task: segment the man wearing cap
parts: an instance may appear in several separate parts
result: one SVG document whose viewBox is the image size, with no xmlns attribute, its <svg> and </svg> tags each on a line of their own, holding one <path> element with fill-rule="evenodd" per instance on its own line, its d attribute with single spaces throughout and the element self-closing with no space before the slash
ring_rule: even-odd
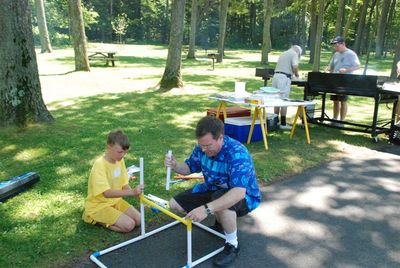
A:
<svg viewBox="0 0 400 268">
<path fill-rule="evenodd" d="M 284 52 L 280 55 L 277 63 L 275 69 L 274 75 L 272 79 L 272 86 L 279 89 L 280 91 L 281 98 L 289 98 L 290 89 L 291 81 L 292 76 L 295 75 L 298 79 L 299 75 L 299 60 L 302 53 L 301 47 L 297 45 L 293 45 L 290 49 Z M 280 112 L 280 129 L 285 130 L 290 130 L 291 126 L 287 125 L 286 122 L 287 107 L 275 107 L 274 112 L 278 117 Z"/>
<path fill-rule="evenodd" d="M 336 51 L 332 58 L 331 62 L 329 63 L 328 70 L 329 72 L 334 73 L 352 74 L 356 70 L 360 68 L 360 62 L 356 53 L 350 49 L 346 47 L 345 42 L 342 36 L 337 36 L 332 40 L 331 45 L 333 45 Z M 347 114 L 347 103 L 348 95 L 331 95 L 331 100 L 334 102 L 333 107 L 333 119 L 338 120 L 340 115 L 340 120 L 344 121 Z"/>
</svg>

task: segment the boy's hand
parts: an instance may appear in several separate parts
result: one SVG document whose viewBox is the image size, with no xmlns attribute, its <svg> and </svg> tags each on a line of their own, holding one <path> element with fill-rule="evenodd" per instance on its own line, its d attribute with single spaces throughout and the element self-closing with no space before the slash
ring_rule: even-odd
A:
<svg viewBox="0 0 400 268">
<path fill-rule="evenodd" d="M 144 185 L 143 184 L 139 184 L 133 191 L 135 196 L 137 196 L 143 193 L 144 189 Z"/>
</svg>

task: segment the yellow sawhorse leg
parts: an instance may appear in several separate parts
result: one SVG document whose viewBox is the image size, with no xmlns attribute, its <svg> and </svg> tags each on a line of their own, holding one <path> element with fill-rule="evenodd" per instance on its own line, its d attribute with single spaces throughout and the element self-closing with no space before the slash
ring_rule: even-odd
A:
<svg viewBox="0 0 400 268">
<path fill-rule="evenodd" d="M 261 109 L 259 107 L 255 107 L 255 108 L 252 120 L 248 137 L 247 142 L 247 144 L 250 144 L 254 129 L 255 122 L 257 118 L 260 120 L 260 125 L 262 133 L 264 145 L 266 150 L 268 150 L 267 137 L 267 128 L 265 124 L 266 120 L 264 120 L 264 115 L 266 115 L 265 110 L 265 108 L 262 108 L 262 112 Z"/>
<path fill-rule="evenodd" d="M 225 101 L 219 101 L 218 108 L 217 106 L 216 118 L 220 118 L 219 117 L 221 111 L 221 109 L 224 117 L 224 121 L 227 118 L 226 103 Z"/>
<path fill-rule="evenodd" d="M 305 128 L 306 133 L 307 143 L 310 144 L 310 138 L 308 126 L 307 118 L 304 106 L 298 106 L 298 107 L 294 120 L 290 135 L 290 140 L 293 137 L 295 132 L 297 120 L 301 111 L 303 119 L 303 120 Z"/>
</svg>

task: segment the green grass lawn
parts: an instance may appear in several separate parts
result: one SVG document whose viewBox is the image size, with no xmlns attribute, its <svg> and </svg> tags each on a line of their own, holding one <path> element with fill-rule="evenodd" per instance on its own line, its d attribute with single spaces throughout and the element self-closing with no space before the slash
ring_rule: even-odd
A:
<svg viewBox="0 0 400 268">
<path fill-rule="evenodd" d="M 40 175 L 40 181 L 31 189 L 0 204 L 0 267 L 50 267 L 69 266 L 75 261 L 87 257 L 94 251 L 103 249 L 119 241 L 125 240 L 139 233 L 126 235 L 115 233 L 102 228 L 85 224 L 81 220 L 89 170 L 94 159 L 104 153 L 106 133 L 115 128 L 123 128 L 130 138 L 132 146 L 125 160 L 128 165 L 137 164 L 139 157 L 144 157 L 146 192 L 168 199 L 191 183 L 174 185 L 169 193 L 165 191 L 165 169 L 163 165 L 164 154 L 171 148 L 180 161 L 190 153 L 195 144 L 194 127 L 198 119 L 205 114 L 208 107 L 216 107 L 216 103 L 207 99 L 209 94 L 221 91 L 233 91 L 234 81 L 247 81 L 247 90 L 252 91 L 263 85 L 263 80 L 254 76 L 255 68 L 260 66 L 259 61 L 260 55 L 259 51 L 229 50 L 223 64 L 216 64 L 216 69 L 211 72 L 211 62 L 200 50 L 198 60 L 183 60 L 183 76 L 186 89 L 177 89 L 163 94 L 152 88 L 139 92 L 107 94 L 71 99 L 68 106 L 62 100 L 47 104 L 55 118 L 55 123 L 46 125 L 36 124 L 22 130 L 14 128 L 0 129 L 0 182 L 28 171 L 37 171 Z M 347 132 L 310 125 L 311 145 L 307 145 L 304 131 L 298 127 L 295 137 L 290 141 L 287 132 L 271 132 L 268 136 L 269 151 L 265 150 L 262 142 L 255 142 L 247 146 L 253 156 L 259 181 L 263 183 L 270 183 L 332 159 L 346 146 L 375 147 L 368 134 Z M 146 53 L 141 56 L 130 56 L 118 55 L 117 69 L 132 68 L 137 73 L 143 73 L 141 79 L 154 80 L 154 85 L 160 80 L 160 75 L 149 74 L 148 69 L 156 68 L 162 74 L 166 58 L 157 55 L 166 48 L 154 46 L 142 46 Z M 373 107 L 370 99 L 352 97 L 350 101 L 349 119 L 370 122 Z M 165 216 L 149 212 L 146 217 L 153 224 L 165 220 Z M 372 63 L 379 71 L 389 73 L 388 69 L 378 68 L 390 66 L 390 59 Z M 292 98 L 302 98 L 302 89 L 293 87 Z M 72 58 L 58 58 L 59 64 L 73 65 Z M 390 108 L 382 107 L 384 117 L 390 116 Z M 330 54 L 325 52 L 323 62 L 328 62 Z M 301 71 L 310 70 L 311 66 L 304 64 Z M 141 80 L 134 78 L 132 82 L 132 87 Z M 100 63 L 92 68 L 104 68 Z M 133 204 L 138 205 L 137 200 L 130 198 Z M 305 56 L 301 62 L 308 61 Z M 138 184 L 133 180 L 132 185 Z"/>
</svg>

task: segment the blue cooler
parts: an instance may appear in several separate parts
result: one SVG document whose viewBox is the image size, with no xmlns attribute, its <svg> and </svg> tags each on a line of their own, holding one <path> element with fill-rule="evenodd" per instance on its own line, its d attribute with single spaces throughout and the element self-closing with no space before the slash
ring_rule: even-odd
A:
<svg viewBox="0 0 400 268">
<path fill-rule="evenodd" d="M 224 130 L 226 135 L 239 141 L 243 143 L 248 141 L 247 140 L 252 120 L 252 117 L 232 117 L 234 118 L 229 118 L 225 119 Z M 262 140 L 262 133 L 259 120 L 256 120 L 254 127 L 253 134 L 251 140 L 253 142 Z"/>
</svg>

